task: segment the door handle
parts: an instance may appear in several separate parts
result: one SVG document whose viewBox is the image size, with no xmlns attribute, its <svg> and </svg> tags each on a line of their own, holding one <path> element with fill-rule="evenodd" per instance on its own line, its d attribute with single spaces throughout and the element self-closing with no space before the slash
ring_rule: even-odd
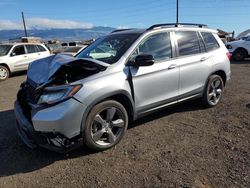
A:
<svg viewBox="0 0 250 188">
<path fill-rule="evenodd" d="M 200 60 L 201 62 L 207 60 L 209 58 L 207 57 L 202 57 Z"/>
<path fill-rule="evenodd" d="M 25 59 L 27 56 L 24 56 Z"/>
<path fill-rule="evenodd" d="M 38 55 L 41 55 L 39 52 Z"/>
<path fill-rule="evenodd" d="M 177 65 L 175 64 L 173 64 L 168 67 L 169 70 L 172 69 L 176 68 Z"/>
</svg>

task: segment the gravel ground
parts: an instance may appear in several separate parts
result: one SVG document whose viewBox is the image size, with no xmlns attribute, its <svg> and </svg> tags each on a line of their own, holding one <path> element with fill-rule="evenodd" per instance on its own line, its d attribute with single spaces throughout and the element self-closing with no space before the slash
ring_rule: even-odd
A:
<svg viewBox="0 0 250 188">
<path fill-rule="evenodd" d="M 205 109 L 198 103 L 193 101 L 163 110 L 136 121 L 124 138 L 116 147 L 106 151 L 92 154 L 85 146 L 68 154 L 59 154 L 41 149 L 29 150 L 18 138 L 14 125 L 15 121 L 13 110 L 13 104 L 19 85 L 25 78 L 25 74 L 17 75 L 0 84 L 0 187 L 121 187 L 240 187 L 250 187 L 250 61 L 232 63 L 232 79 L 228 84 L 221 103 L 216 108 Z"/>
</svg>

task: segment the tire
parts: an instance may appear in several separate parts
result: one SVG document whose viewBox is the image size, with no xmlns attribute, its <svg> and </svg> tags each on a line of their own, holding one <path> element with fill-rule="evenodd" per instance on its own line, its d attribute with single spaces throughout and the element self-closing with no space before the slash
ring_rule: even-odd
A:
<svg viewBox="0 0 250 188">
<path fill-rule="evenodd" d="M 221 100 L 224 89 L 224 83 L 222 79 L 219 75 L 211 75 L 209 78 L 205 88 L 204 93 L 202 99 L 202 101 L 205 107 L 213 107 L 217 105 L 220 101 Z"/>
<path fill-rule="evenodd" d="M 128 115 L 126 110 L 123 105 L 116 101 L 112 100 L 108 100 L 95 105 L 92 109 L 87 117 L 85 127 L 83 131 L 83 138 L 85 145 L 89 148 L 94 151 L 100 151 L 108 149 L 118 144 L 125 134 L 128 126 Z"/>
<path fill-rule="evenodd" d="M 247 54 L 245 50 L 241 49 L 237 49 L 233 54 L 233 59 L 237 61 L 241 61 L 245 59 L 247 56 Z"/>
<path fill-rule="evenodd" d="M 4 66 L 1 66 L 0 64 L 0 81 L 4 81 L 5 80 L 9 77 L 10 73 L 8 68 Z"/>
</svg>

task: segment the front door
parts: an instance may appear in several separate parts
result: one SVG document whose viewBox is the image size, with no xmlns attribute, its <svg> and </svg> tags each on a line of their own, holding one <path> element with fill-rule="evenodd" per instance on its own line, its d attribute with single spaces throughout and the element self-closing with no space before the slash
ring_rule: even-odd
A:
<svg viewBox="0 0 250 188">
<path fill-rule="evenodd" d="M 179 84 L 179 68 L 178 61 L 172 59 L 173 55 L 170 34 L 170 32 L 163 32 L 151 35 L 142 41 L 136 49 L 130 58 L 132 61 L 137 55 L 142 54 L 149 54 L 154 56 L 155 62 L 152 66 L 138 67 L 131 67 L 132 82 L 133 84 L 135 105 L 139 113 L 151 110 L 158 107 L 171 102 L 175 102 L 178 96 Z"/>
<path fill-rule="evenodd" d="M 19 45 L 15 47 L 10 55 L 10 61 L 14 66 L 15 70 L 23 70 L 27 69 L 28 56 L 27 56 L 24 45 Z"/>
</svg>

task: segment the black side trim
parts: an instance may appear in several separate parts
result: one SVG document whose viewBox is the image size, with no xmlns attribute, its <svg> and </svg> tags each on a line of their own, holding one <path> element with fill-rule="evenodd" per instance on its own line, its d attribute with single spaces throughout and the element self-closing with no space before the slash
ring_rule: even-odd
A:
<svg viewBox="0 0 250 188">
<path fill-rule="evenodd" d="M 131 69 L 130 65 L 128 68 L 128 75 L 127 79 L 131 90 L 131 94 L 134 102 L 134 88 L 132 76 Z"/>
</svg>

